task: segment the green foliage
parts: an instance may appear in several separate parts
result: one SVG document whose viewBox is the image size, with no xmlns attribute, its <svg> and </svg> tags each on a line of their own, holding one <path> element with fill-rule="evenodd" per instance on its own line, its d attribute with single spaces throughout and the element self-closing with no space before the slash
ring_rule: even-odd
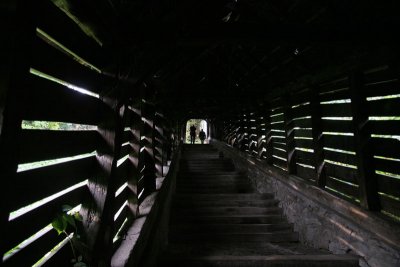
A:
<svg viewBox="0 0 400 267">
<path fill-rule="evenodd" d="M 59 235 L 63 233 L 66 235 L 71 246 L 74 257 L 71 261 L 74 267 L 85 267 L 88 265 L 82 261 L 83 259 L 82 255 L 77 256 L 76 251 L 77 250 L 75 244 L 79 244 L 80 248 L 85 246 L 82 241 L 79 240 L 80 236 L 77 233 L 77 222 L 81 222 L 83 218 L 78 211 L 70 212 L 72 211 L 72 207 L 68 205 L 63 205 L 60 212 L 57 213 L 51 224 L 54 229 L 56 230 Z M 71 239 L 67 231 L 68 225 L 74 228 L 75 233 Z"/>
</svg>

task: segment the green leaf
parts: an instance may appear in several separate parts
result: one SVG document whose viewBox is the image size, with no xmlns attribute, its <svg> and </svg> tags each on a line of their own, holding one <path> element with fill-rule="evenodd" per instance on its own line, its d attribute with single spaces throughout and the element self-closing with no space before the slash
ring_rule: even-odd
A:
<svg viewBox="0 0 400 267">
<path fill-rule="evenodd" d="M 73 215 L 75 220 L 83 222 L 81 221 L 83 221 L 83 217 L 82 216 L 79 212 L 75 212 Z"/>
<path fill-rule="evenodd" d="M 75 222 L 74 217 L 71 216 L 71 215 L 64 213 L 62 216 L 63 220 L 68 224 L 69 224 L 75 228 L 76 228 L 76 226 Z"/>
<path fill-rule="evenodd" d="M 67 226 L 67 224 L 65 220 L 63 220 L 63 217 L 59 215 L 57 215 L 55 219 L 51 222 L 53 228 L 57 231 L 59 235 L 64 232 Z"/>
</svg>

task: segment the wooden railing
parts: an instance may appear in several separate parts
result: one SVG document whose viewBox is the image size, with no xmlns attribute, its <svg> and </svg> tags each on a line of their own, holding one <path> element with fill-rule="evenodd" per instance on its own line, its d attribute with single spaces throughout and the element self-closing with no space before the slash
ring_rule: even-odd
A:
<svg viewBox="0 0 400 267">
<path fill-rule="evenodd" d="M 380 211 L 386 218 L 400 221 L 400 114 L 400 89 L 397 68 L 384 66 L 377 68 L 357 72 L 325 82 L 298 89 L 289 94 L 267 101 L 261 106 L 257 105 L 225 120 L 220 128 L 227 143 L 243 150 L 265 162 L 290 174 L 297 175 L 310 183 L 314 184 L 339 197 L 373 211 Z"/>
</svg>

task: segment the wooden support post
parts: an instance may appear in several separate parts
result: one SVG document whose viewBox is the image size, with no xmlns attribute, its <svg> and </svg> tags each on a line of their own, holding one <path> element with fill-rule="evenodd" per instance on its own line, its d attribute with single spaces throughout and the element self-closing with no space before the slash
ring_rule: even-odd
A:
<svg viewBox="0 0 400 267">
<path fill-rule="evenodd" d="M 295 146 L 294 131 L 293 127 L 292 104 L 291 99 L 289 95 L 288 94 L 285 98 L 285 102 L 286 102 L 284 110 L 284 124 L 286 141 L 287 163 L 287 169 L 289 174 L 296 174 L 296 158 L 295 154 L 296 154 Z"/>
<path fill-rule="evenodd" d="M 312 136 L 313 140 L 314 158 L 314 165 L 316 173 L 316 182 L 319 187 L 324 188 L 326 184 L 326 174 L 324 165 L 325 165 L 324 159 L 323 140 L 323 131 L 321 115 L 320 103 L 318 89 L 314 87 L 311 90 L 310 102 L 311 114 Z"/>
<path fill-rule="evenodd" d="M 30 88 L 28 79 L 33 43 L 36 33 L 36 8 L 37 4 L 30 1 L 25 2 L 22 4 L 18 1 L 6 1 L 2 7 L 2 16 L 5 20 L 1 26 L 3 36 L 7 37 L 2 39 L 0 52 L 1 56 L 0 67 L 1 71 L 0 76 L 0 159 L 1 181 L 0 210 L 0 255 L 4 255 L 6 251 L 13 249 L 4 245 L 8 239 L 13 233 L 8 231 L 8 224 L 9 213 L 12 211 L 8 205 L 16 195 L 24 192 L 15 192 L 16 187 L 15 180 L 18 163 L 19 139 L 21 131 L 22 114 L 25 108 L 23 101 L 28 98 Z"/>
<path fill-rule="evenodd" d="M 375 172 L 371 139 L 371 134 L 367 129 L 366 125 L 368 121 L 368 111 L 366 98 L 363 94 L 364 78 L 362 73 L 357 72 L 352 74 L 350 78 L 351 107 L 353 118 L 354 136 L 358 178 L 360 194 L 360 205 L 365 208 L 371 210 L 376 211 L 380 210 L 380 205 L 377 190 L 377 184 Z"/>
<path fill-rule="evenodd" d="M 130 161 L 132 166 L 128 172 L 128 185 L 129 189 L 128 200 L 128 206 L 134 216 L 137 216 L 138 212 L 138 196 L 139 192 L 138 187 L 138 183 L 141 176 L 140 171 L 143 167 L 143 162 L 139 160 L 140 158 L 141 142 L 140 144 L 141 136 L 143 130 L 143 126 L 141 118 L 141 114 L 140 103 L 131 103 L 128 110 L 130 113 L 130 125 L 132 136 L 130 143 L 132 150 L 129 156 Z"/>
<path fill-rule="evenodd" d="M 265 140 L 266 156 L 266 160 L 267 164 L 272 165 L 273 163 L 273 151 L 272 134 L 271 115 L 271 110 L 270 106 L 267 106 L 265 109 L 266 112 L 264 113 L 265 131 Z"/>
<path fill-rule="evenodd" d="M 154 153 L 154 122 L 155 116 L 154 104 L 151 103 L 144 99 L 142 101 L 142 115 L 143 129 L 142 146 L 142 158 L 144 162 L 143 164 L 144 168 L 142 173 L 144 181 L 144 192 L 140 199 L 142 199 L 156 190 L 156 179 Z"/>
</svg>

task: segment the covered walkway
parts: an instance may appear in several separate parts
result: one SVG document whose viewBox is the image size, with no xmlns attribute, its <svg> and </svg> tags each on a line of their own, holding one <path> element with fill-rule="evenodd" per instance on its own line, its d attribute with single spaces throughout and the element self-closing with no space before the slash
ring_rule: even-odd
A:
<svg viewBox="0 0 400 267">
<path fill-rule="evenodd" d="M 5 0 L 0 2 L 0 28 L 3 35 L 0 50 L 0 240 L 1 266 L 139 266 L 337 266 L 400 267 L 400 114 L 399 51 L 396 31 L 400 25 L 396 1 L 357 1 L 173 0 Z M 207 136 L 211 145 L 186 145 L 186 122 L 191 119 L 207 121 Z"/>
</svg>

